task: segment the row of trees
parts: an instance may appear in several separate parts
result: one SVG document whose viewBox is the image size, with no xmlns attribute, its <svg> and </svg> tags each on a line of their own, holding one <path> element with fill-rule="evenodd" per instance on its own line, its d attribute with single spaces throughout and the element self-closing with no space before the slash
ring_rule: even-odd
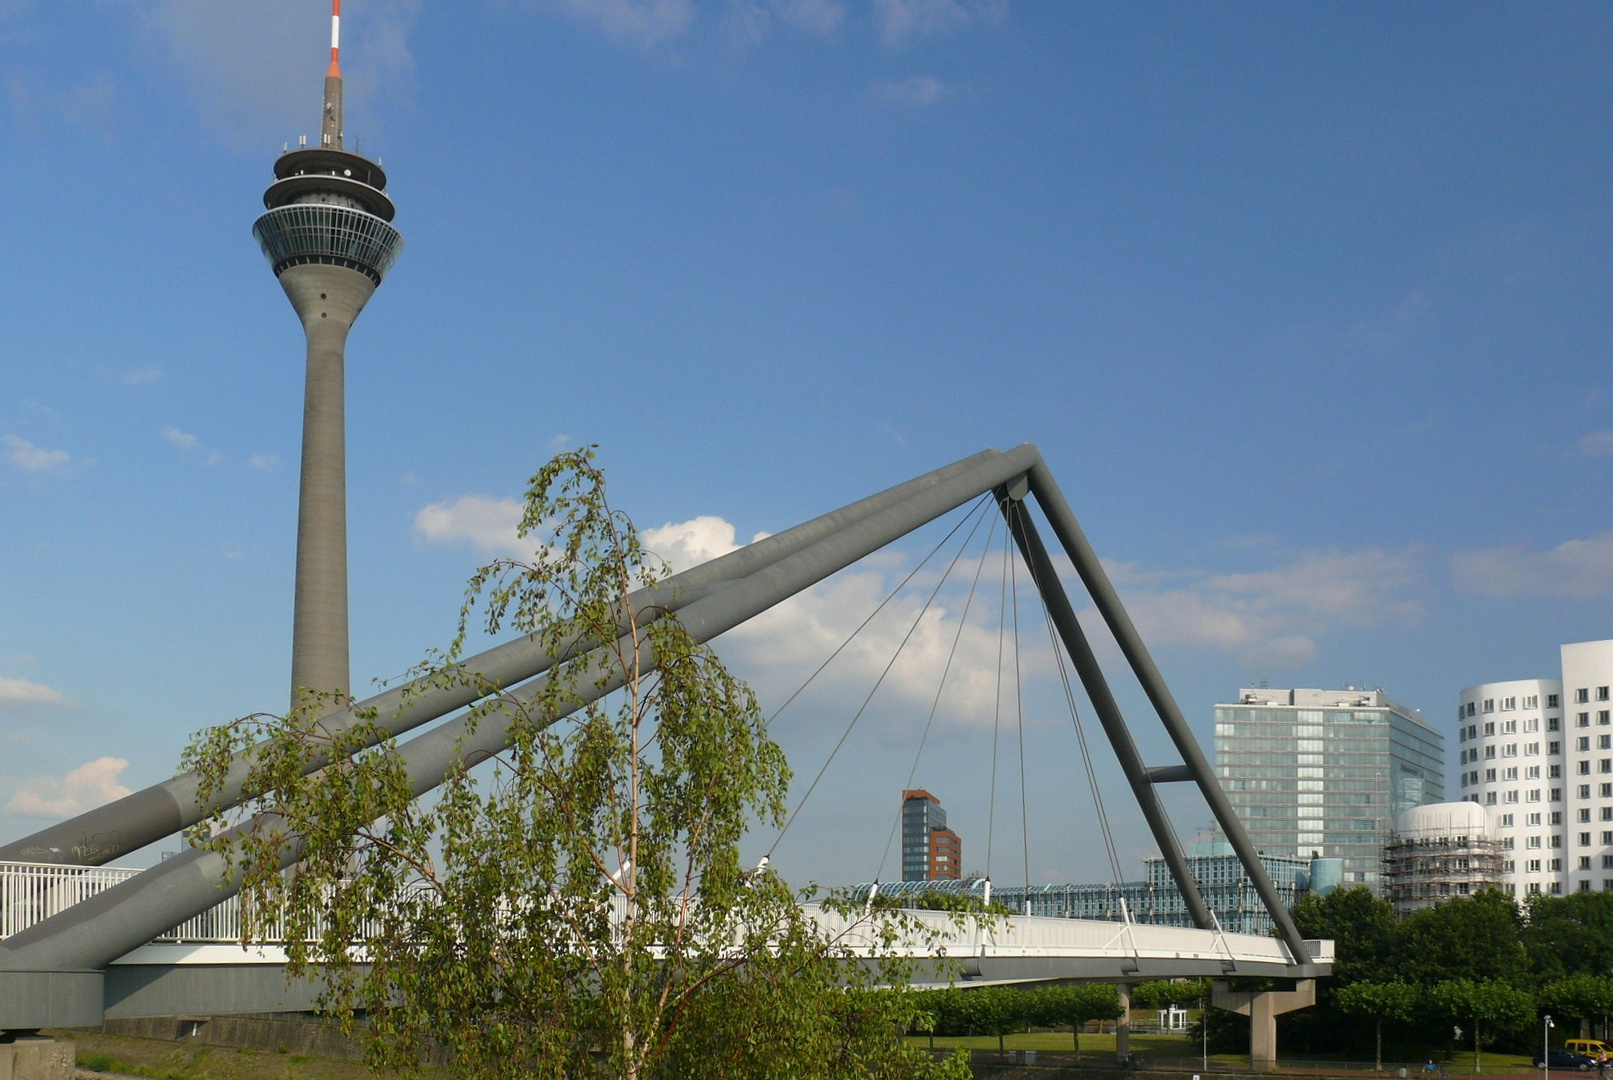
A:
<svg viewBox="0 0 1613 1080">
<path fill-rule="evenodd" d="M 1452 899 L 1397 921 L 1388 903 L 1361 887 L 1303 899 L 1293 911 L 1303 935 L 1336 941 L 1334 977 L 1319 984 L 1318 1006 L 1282 1018 L 1282 1040 L 1294 1050 L 1346 1052 L 1361 1045 L 1370 1034 L 1381 1062 L 1385 1043 L 1403 1056 L 1450 1050 L 1459 1038 L 1478 1055 L 1486 1045 L 1528 1052 L 1536 1048 L 1541 1014 L 1551 1014 L 1561 1022 L 1558 1030 L 1572 1033 L 1576 1019 L 1589 1025 L 1613 1016 L 1613 893 L 1581 893 L 1563 897 L 1533 896 L 1521 909 L 1512 898 L 1494 890 Z"/>
</svg>

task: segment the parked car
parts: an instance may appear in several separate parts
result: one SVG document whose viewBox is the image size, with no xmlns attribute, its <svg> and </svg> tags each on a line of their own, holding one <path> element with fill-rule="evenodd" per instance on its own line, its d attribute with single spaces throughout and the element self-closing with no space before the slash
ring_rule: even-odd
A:
<svg viewBox="0 0 1613 1080">
<path fill-rule="evenodd" d="M 1549 1051 L 1549 1068 L 1554 1069 L 1587 1071 L 1596 1068 L 1596 1061 L 1590 1057 L 1563 1049 L 1554 1048 Z M 1537 1069 L 1548 1063 L 1544 1061 L 1542 1053 L 1537 1051 L 1533 1059 L 1533 1064 Z"/>
<path fill-rule="evenodd" d="M 1580 1054 L 1594 1058 L 1602 1051 L 1606 1051 L 1613 1056 L 1613 1047 L 1601 1040 L 1593 1039 L 1569 1039 L 1564 1042 L 1564 1049 L 1572 1053 Z"/>
</svg>

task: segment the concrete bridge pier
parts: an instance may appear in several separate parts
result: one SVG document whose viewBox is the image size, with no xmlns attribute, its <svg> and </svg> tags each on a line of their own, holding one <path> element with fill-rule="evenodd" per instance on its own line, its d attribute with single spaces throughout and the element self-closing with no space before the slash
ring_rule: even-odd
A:
<svg viewBox="0 0 1613 1080">
<path fill-rule="evenodd" d="M 8 1032 L 0 1036 L 0 1080 L 71 1080 L 74 1074 L 75 1064 L 73 1044 L 31 1032 Z"/>
<path fill-rule="evenodd" d="M 1216 981 L 1213 985 L 1212 1003 L 1215 1007 L 1250 1017 L 1251 1068 L 1262 1071 L 1275 1070 L 1277 1061 L 1276 1016 L 1315 1005 L 1315 981 L 1308 979 L 1296 980 L 1294 990 L 1287 991 L 1232 992 L 1225 981 Z"/>
<path fill-rule="evenodd" d="M 1131 1032 L 1130 1009 L 1130 996 L 1131 984 L 1121 982 L 1117 987 L 1120 1010 L 1120 1015 L 1116 1022 L 1116 1064 L 1125 1065 L 1130 1057 L 1130 1036 Z"/>
</svg>

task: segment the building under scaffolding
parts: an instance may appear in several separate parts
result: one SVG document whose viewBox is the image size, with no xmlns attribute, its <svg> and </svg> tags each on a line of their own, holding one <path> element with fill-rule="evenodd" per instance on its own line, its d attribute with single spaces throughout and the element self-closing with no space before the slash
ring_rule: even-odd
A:
<svg viewBox="0 0 1613 1080">
<path fill-rule="evenodd" d="M 1484 888 L 1499 888 L 1507 877 L 1502 841 L 1492 837 L 1485 808 L 1469 801 L 1421 806 L 1397 815 L 1391 840 L 1384 847 L 1383 863 L 1387 897 L 1400 918 L 1453 897 L 1468 896 Z"/>
</svg>

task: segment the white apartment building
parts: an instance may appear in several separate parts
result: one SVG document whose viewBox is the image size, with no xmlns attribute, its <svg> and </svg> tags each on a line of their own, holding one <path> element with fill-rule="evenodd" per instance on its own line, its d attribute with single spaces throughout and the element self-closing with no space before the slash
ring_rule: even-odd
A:
<svg viewBox="0 0 1613 1080">
<path fill-rule="evenodd" d="M 1463 799 L 1486 806 L 1503 855 L 1504 888 L 1521 899 L 1534 892 L 1557 896 L 1570 891 L 1613 890 L 1613 705 L 1608 692 L 1613 683 L 1613 640 L 1563 645 L 1561 649 L 1562 678 L 1485 683 L 1462 690 L 1459 701 L 1458 746 L 1459 786 Z"/>
</svg>

